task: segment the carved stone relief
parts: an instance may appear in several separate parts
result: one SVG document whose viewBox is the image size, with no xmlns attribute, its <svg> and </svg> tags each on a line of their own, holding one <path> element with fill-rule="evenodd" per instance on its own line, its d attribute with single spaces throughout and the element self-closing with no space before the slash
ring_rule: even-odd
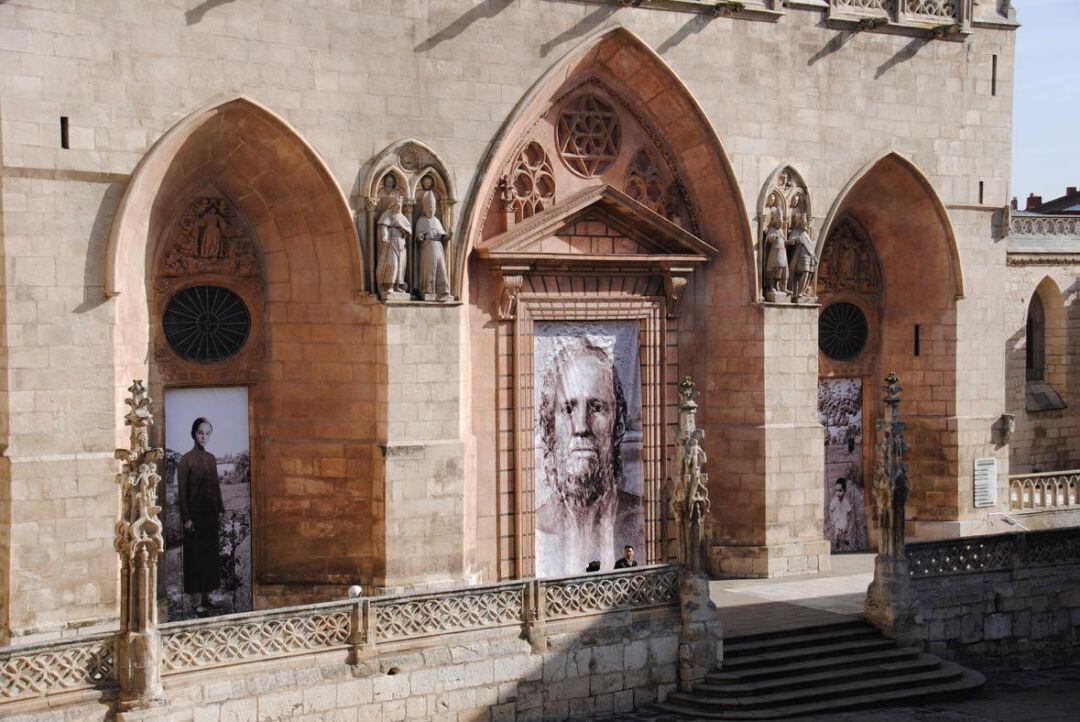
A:
<svg viewBox="0 0 1080 722">
<path fill-rule="evenodd" d="M 556 138 L 561 158 L 574 173 L 586 177 L 598 176 L 608 169 L 619 156 L 621 133 L 618 115 L 612 106 L 595 94 L 585 93 L 569 101 L 560 113 L 556 129 Z"/>
<path fill-rule="evenodd" d="M 452 233 L 455 200 L 450 173 L 434 151 L 416 140 L 395 142 L 374 160 L 364 185 L 365 233 L 365 255 L 369 272 L 367 286 L 385 300 L 406 301 L 411 299 L 444 302 L 453 300 L 456 281 L 450 272 L 461 250 Z"/>
<path fill-rule="evenodd" d="M 871 243 L 862 228 L 850 217 L 844 217 L 838 223 L 826 241 L 822 250 L 818 280 L 819 291 L 824 294 L 842 291 L 871 294 L 881 292 L 881 276 L 878 262 Z"/>
<path fill-rule="evenodd" d="M 166 234 L 164 251 L 158 273 L 165 277 L 185 277 L 208 274 L 249 277 L 258 275 L 257 252 L 247 229 L 233 205 L 223 196 L 203 195 L 192 200 Z"/>
<path fill-rule="evenodd" d="M 188 202 L 162 233 L 153 294 L 155 325 L 152 350 L 157 372 L 165 383 L 248 383 L 256 377 L 259 365 L 265 354 L 265 336 L 262 331 L 260 314 L 264 285 L 261 275 L 261 259 L 252 233 L 238 209 L 213 186 L 207 186 Z M 183 343 L 178 351 L 175 342 L 181 336 L 190 340 L 196 336 L 220 347 L 200 349 L 200 353 L 185 353 Z M 244 329 L 234 328 L 242 315 L 248 324 Z M 182 304 L 178 302 L 185 293 L 192 297 Z M 191 305 L 191 298 L 202 299 L 203 303 Z M 232 302 L 227 308 L 224 299 Z"/>
<path fill-rule="evenodd" d="M 813 279 L 817 264 L 811 228 L 812 217 L 808 190 L 800 175 L 791 166 L 783 166 L 772 174 L 764 189 L 759 202 L 758 215 L 763 263 L 762 287 L 765 299 L 770 302 L 814 302 Z"/>
</svg>

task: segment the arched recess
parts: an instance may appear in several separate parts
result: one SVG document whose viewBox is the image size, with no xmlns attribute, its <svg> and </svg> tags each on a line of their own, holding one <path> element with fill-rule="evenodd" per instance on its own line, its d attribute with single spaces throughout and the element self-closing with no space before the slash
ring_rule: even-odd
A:
<svg viewBox="0 0 1080 722">
<path fill-rule="evenodd" d="M 868 163 L 855 174 L 835 200 L 820 230 L 817 258 L 824 259 L 831 241 L 845 224 L 855 223 L 859 234 L 870 244 L 880 266 L 876 305 L 857 298 L 848 299 L 865 308 L 870 324 L 867 353 L 848 364 L 823 359 L 820 365 L 822 376 L 863 378 L 864 459 L 872 459 L 875 430 L 871 421 L 881 416 L 880 384 L 886 372 L 896 371 L 904 388 L 902 412 L 909 426 L 911 495 L 908 505 L 909 518 L 933 520 L 955 519 L 958 512 L 960 471 L 957 459 L 958 436 L 951 420 L 957 412 L 957 324 L 956 301 L 964 295 L 963 276 L 954 232 L 945 207 L 924 174 L 911 162 L 896 152 L 885 153 Z"/>
<path fill-rule="evenodd" d="M 1066 313 L 1063 296 L 1056 282 L 1048 275 L 1040 281 L 1029 301 L 1025 351 L 1026 380 L 1031 381 L 1043 381 L 1060 394 L 1066 391 L 1067 344 Z"/>
<path fill-rule="evenodd" d="M 479 166 L 483 172 L 470 195 L 462 216 L 462 231 L 466 249 L 461 255 L 459 277 L 465 278 L 469 252 L 482 244 L 484 237 L 494 233 L 484 225 L 502 176 L 519 153 L 528 130 L 549 112 L 553 105 L 593 78 L 634 108 L 644 122 L 670 151 L 671 160 L 685 182 L 687 195 L 697 215 L 699 236 L 719 249 L 718 261 L 730 287 L 733 282 L 743 299 L 757 300 L 758 283 L 751 227 L 732 166 L 714 127 L 690 90 L 658 54 L 630 30 L 617 26 L 602 28 L 589 36 L 546 71 L 520 100 L 491 143 Z"/>
<path fill-rule="evenodd" d="M 751 334 L 759 289 L 753 239 L 744 201 L 718 136 L 690 91 L 656 53 L 628 30 L 616 26 L 593 34 L 544 73 L 517 105 L 492 142 L 462 215 L 462 236 L 468 251 L 460 270 L 469 317 L 471 381 L 471 423 L 476 439 L 478 517 L 477 562 L 487 576 L 527 576 L 545 566 L 537 561 L 543 535 L 559 534 L 544 524 L 561 516 L 543 512 L 546 480 L 526 460 L 547 453 L 530 434 L 540 407 L 531 396 L 533 359 L 543 367 L 543 333 L 583 333 L 581 324 L 637 324 L 639 345 L 631 363 L 642 390 L 638 437 L 643 482 L 618 489 L 642 497 L 645 530 L 639 556 L 648 562 L 667 559 L 663 536 L 666 439 L 673 438 L 677 379 L 688 373 L 701 380 L 722 366 L 736 368 L 750 337 L 727 343 L 724 334 Z"/>
<path fill-rule="evenodd" d="M 375 577 L 380 569 L 384 534 L 376 525 L 373 457 L 384 420 L 379 417 L 379 391 L 386 378 L 380 347 L 385 342 L 380 307 L 361 293 L 363 270 L 355 229 L 345 197 L 323 161 L 298 132 L 271 111 L 247 98 L 235 97 L 203 107 L 175 125 L 151 149 L 137 167 L 113 225 L 108 252 L 106 288 L 116 307 L 117 397 L 131 378 L 149 378 L 159 414 L 166 387 L 241 385 L 248 387 L 251 432 L 255 606 L 268 606 L 283 598 L 293 600 L 318 598 L 318 584 Z M 169 268 L 164 245 L 189 207 L 206 197 L 219 198 L 242 225 L 255 250 L 256 273 L 241 295 L 248 305 L 258 346 L 232 358 L 204 366 L 180 363 L 162 333 L 160 311 L 176 288 L 204 281 L 230 285 L 228 272 L 212 278 L 192 264 L 190 273 Z M 301 597 L 281 585 L 304 584 Z"/>
</svg>

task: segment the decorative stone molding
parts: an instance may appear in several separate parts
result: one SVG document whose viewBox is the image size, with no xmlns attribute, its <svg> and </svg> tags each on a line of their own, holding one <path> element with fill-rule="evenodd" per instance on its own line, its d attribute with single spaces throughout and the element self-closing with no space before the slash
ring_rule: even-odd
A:
<svg viewBox="0 0 1080 722">
<path fill-rule="evenodd" d="M 121 494 L 121 515 L 115 529 L 115 548 L 120 558 L 120 632 L 117 648 L 117 675 L 121 692 L 120 708 L 126 711 L 161 705 L 166 701 L 161 679 L 160 659 L 161 645 L 158 633 L 157 586 L 158 557 L 164 550 L 163 525 L 158 515 L 162 508 L 157 505 L 157 490 L 162 481 L 156 467 L 164 456 L 163 449 L 149 447 L 149 427 L 153 422 L 150 406 L 151 401 L 141 380 L 136 380 L 129 389 L 131 397 L 125 400 L 129 408 L 124 421 L 130 428 L 130 449 L 116 449 L 115 456 L 123 464 L 117 479 Z"/>
<path fill-rule="evenodd" d="M 366 267 L 368 271 L 365 289 L 372 294 L 380 291 L 377 279 L 380 257 L 379 224 L 394 203 L 399 203 L 401 216 L 408 221 L 408 230 L 404 230 L 404 222 L 387 228 L 402 228 L 400 240 L 404 243 L 402 284 L 383 293 L 383 300 L 408 300 L 415 294 L 422 300 L 421 277 L 422 244 L 426 241 L 412 232 L 423 215 L 422 202 L 427 193 L 433 196 L 433 217 L 443 229 L 446 266 L 449 273 L 449 294 L 428 294 L 440 297 L 431 299 L 439 301 L 452 300 L 460 295 L 460 276 L 458 260 L 462 252 L 462 244 L 454 237 L 456 194 L 452 174 L 437 152 L 418 140 L 406 139 L 394 142 L 373 159 L 361 187 L 362 213 L 358 213 L 357 222 L 361 230 Z M 392 229 L 387 235 L 396 235 Z"/>
<path fill-rule="evenodd" d="M 1039 237 L 1060 236 L 1073 236 L 1080 239 L 1080 216 L 1073 215 L 1063 216 L 1041 216 L 1012 214 L 1008 226 L 1010 236 L 1035 236 Z"/>
<path fill-rule="evenodd" d="M 673 269 L 669 268 L 664 276 L 664 287 L 667 304 L 666 303 L 667 318 L 677 318 L 679 314 L 679 306 L 689 281 L 687 274 L 693 269 Z"/>
<path fill-rule="evenodd" d="M 498 276 L 499 288 L 498 292 L 499 304 L 498 317 L 500 321 L 512 321 L 516 314 L 518 297 L 523 287 L 524 279 L 523 275 L 507 275 L 504 268 L 503 273 Z"/>
<path fill-rule="evenodd" d="M 769 177 L 759 197 L 757 216 L 760 244 L 760 254 L 763 260 L 762 285 L 765 300 L 774 303 L 786 303 L 790 300 L 809 302 L 815 301 L 812 281 L 817 264 L 812 237 L 813 218 L 809 191 L 800 174 L 792 166 L 784 165 L 776 169 Z"/>
<path fill-rule="evenodd" d="M 704 430 L 697 428 L 695 419 L 698 405 L 693 398 L 699 394 L 691 378 L 687 375 L 679 385 L 679 435 L 676 445 L 672 475 L 674 482 L 674 492 L 672 498 L 672 509 L 678 540 L 678 557 L 688 570 L 695 573 L 703 572 L 707 565 L 707 541 L 705 537 L 705 524 L 710 506 L 708 490 L 708 475 L 702 472 L 702 466 L 708 459 L 700 444 L 705 434 Z"/>
</svg>

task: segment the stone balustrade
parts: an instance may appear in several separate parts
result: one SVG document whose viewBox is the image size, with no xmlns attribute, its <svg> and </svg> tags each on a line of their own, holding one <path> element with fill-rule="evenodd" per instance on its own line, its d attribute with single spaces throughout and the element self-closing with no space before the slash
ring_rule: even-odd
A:
<svg viewBox="0 0 1080 722">
<path fill-rule="evenodd" d="M 923 642 L 932 653 L 984 671 L 1057 666 L 1075 663 L 1080 656 L 1080 543 L 1080 527 L 1034 531 L 908 544 L 907 549 L 913 591 L 919 606 L 925 632 Z"/>
<path fill-rule="evenodd" d="M 1080 470 L 1046 472 L 1011 475 L 1009 479 L 1009 505 L 1011 510 L 1050 510 L 1067 509 L 1080 507 Z"/>
<path fill-rule="evenodd" d="M 618 571 L 552 579 L 525 579 L 435 593 L 413 593 L 340 601 L 161 624 L 161 673 L 168 678 L 206 669 L 352 648 L 377 653 L 383 644 L 399 649 L 402 642 L 502 627 L 520 627 L 527 633 L 538 622 L 667 607 L 674 611 L 679 602 L 678 567 L 659 565 Z M 115 633 L 31 647 L 0 648 L 0 709 L 7 703 L 83 689 L 112 688 L 116 683 L 114 656 Z"/>
<path fill-rule="evenodd" d="M 1080 527 L 1055 530 L 970 537 L 908 544 L 906 549 L 911 578 L 918 579 L 989 572 L 1019 568 L 1027 569 L 1037 565 L 1080 564 Z"/>
<path fill-rule="evenodd" d="M 1051 237 L 1072 236 L 1080 238 L 1080 216 L 1074 215 L 1013 215 L 1009 222 L 1009 237 Z"/>
</svg>

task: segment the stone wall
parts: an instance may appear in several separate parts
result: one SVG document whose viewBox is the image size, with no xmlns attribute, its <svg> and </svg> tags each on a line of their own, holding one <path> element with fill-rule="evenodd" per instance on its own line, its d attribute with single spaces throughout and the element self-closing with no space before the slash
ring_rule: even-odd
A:
<svg viewBox="0 0 1080 722">
<path fill-rule="evenodd" d="M 426 720 L 431 721 L 562 720 L 625 712 L 664 698 L 677 685 L 681 626 L 678 570 L 670 567 L 646 567 L 622 572 L 552 580 L 533 580 L 435 593 L 376 597 L 161 625 L 161 666 L 168 703 L 138 714 L 144 720 Z M 41 646 L 0 648 L 0 717 L 26 721 L 111 719 L 117 696 L 112 633 Z M 704 635 L 717 646 L 715 623 Z"/>
<path fill-rule="evenodd" d="M 1043 472 L 1080 468 L 1080 407 L 1075 390 L 1080 382 L 1080 304 L 1076 303 L 1077 266 L 1017 263 L 1017 256 L 1012 256 L 1007 272 L 1007 293 L 1004 299 L 1005 321 L 1007 412 L 1015 415 L 1016 430 L 1010 443 L 1010 473 Z M 1046 381 L 1060 396 L 1066 408 L 1030 412 L 1026 407 L 1026 318 L 1032 299 L 1037 292 L 1040 296 L 1046 317 Z"/>
<path fill-rule="evenodd" d="M 882 153 L 882 139 L 920 171 L 921 194 L 943 203 L 971 294 L 963 312 L 932 313 L 934 355 L 899 371 L 920 412 L 933 415 L 918 448 L 944 447 L 918 470 L 933 488 L 913 490 L 913 509 L 935 519 L 966 514 L 967 457 L 984 452 L 989 432 L 982 416 L 1003 406 L 995 360 L 955 352 L 957 338 L 973 345 L 1001 319 L 987 295 L 998 272 L 987 229 L 993 210 L 1007 203 L 1014 33 L 1009 23 L 979 25 L 965 42 L 828 27 L 821 8 L 785 6 L 782 12 L 725 17 L 567 0 L 442 0 L 438 2 L 241 0 L 188 7 L 165 1 L 121 0 L 108 4 L 56 1 L 0 4 L 0 136 L 2 143 L 3 378 L 0 394 L 8 458 L 0 464 L 1 637 L 97 623 L 116 614 L 116 567 L 110 549 L 115 510 L 112 451 L 120 443 L 123 388 L 152 370 L 144 266 L 156 234 L 134 233 L 119 266 L 135 275 L 119 296 L 104 296 L 108 239 L 124 189 L 152 165 L 168 131 L 194 116 L 220 128 L 229 102 L 257 107 L 225 134 L 241 150 L 227 156 L 196 142 L 178 172 L 214 155 L 215 177 L 252 217 L 280 221 L 280 237 L 265 235 L 291 262 L 275 262 L 268 281 L 280 327 L 259 383 L 293 391 L 288 411 L 268 403 L 259 419 L 280 422 L 263 440 L 297 437 L 297 428 L 319 431 L 310 447 L 266 446 L 263 520 L 277 513 L 277 536 L 254 540 L 270 582 L 432 584 L 442 575 L 495 577 L 510 572 L 492 549 L 508 535 L 498 516 L 513 508 L 504 483 L 505 459 L 485 445 L 498 409 L 491 368 L 499 374 L 489 306 L 469 306 L 484 292 L 466 267 L 462 307 L 440 311 L 448 362 L 441 370 L 386 366 L 401 350 L 390 332 L 424 327 L 354 295 L 356 269 L 345 253 L 360 242 L 342 219 L 363 210 L 357 190 L 369 160 L 395 139 L 417 137 L 442 155 L 466 205 L 515 106 L 569 53 L 600 31 L 622 26 L 640 47 L 613 35 L 607 46 L 676 76 L 719 141 L 700 145 L 674 117 L 663 127 L 685 176 L 707 182 L 701 159 L 711 153 L 730 165 L 732 185 L 723 199 L 701 193 L 701 210 L 726 218 L 706 240 L 720 252 L 689 284 L 672 380 L 691 372 L 709 399 L 702 411 L 706 451 L 725 464 L 709 469 L 713 500 L 730 499 L 746 512 L 738 521 L 718 515 L 712 528 L 719 541 L 751 551 L 747 568 L 770 574 L 813 562 L 801 540 L 782 564 L 765 561 L 791 540 L 782 511 L 766 509 L 804 493 L 820 451 L 801 456 L 799 489 L 782 489 L 787 468 L 813 434 L 806 391 L 816 375 L 811 352 L 772 342 L 750 283 L 757 275 L 751 218 L 761 186 L 781 163 L 797 164 L 821 213 L 839 203 Z M 788 404 L 786 360 L 765 361 L 766 348 L 796 350 L 808 376 L 790 387 L 803 427 L 767 422 L 766 401 Z M 902 226 L 912 213 L 885 173 L 868 199 Z M 192 190 L 171 186 L 186 175 L 166 172 L 131 208 L 151 216 L 157 200 Z M 432 514 L 424 486 L 434 477 L 446 479 L 447 512 L 459 517 L 426 530 Z M 388 548 L 428 550 L 446 566 L 438 571 L 385 557 Z M 895 357 L 909 353 L 910 327 L 920 316 L 898 312 Z M 276 129 L 274 150 L 252 150 L 252 127 L 268 123 Z M 437 384 L 444 396 L 406 399 L 403 389 L 414 382 Z M 329 530 L 337 546 L 308 564 L 308 552 Z M 331 219 L 339 227 L 335 243 L 314 243 Z M 670 116 L 673 104 L 640 105 L 655 117 Z M 963 436 L 949 418 L 978 415 Z M 70 120 L 69 148 L 60 148 L 60 117 Z M 316 366 L 325 373 L 302 389 L 296 383 Z M 417 457 L 394 455 L 415 442 L 424 447 Z M 916 227 L 905 233 L 940 238 L 941 218 L 932 234 Z M 943 371 L 970 378 L 959 390 Z M 633 70 L 623 54 L 612 65 Z"/>
<path fill-rule="evenodd" d="M 930 652 L 981 670 L 1051 667 L 1076 663 L 1080 658 L 1080 529 L 1019 533 L 908 545 L 914 591 L 922 612 L 926 645 Z"/>
</svg>

